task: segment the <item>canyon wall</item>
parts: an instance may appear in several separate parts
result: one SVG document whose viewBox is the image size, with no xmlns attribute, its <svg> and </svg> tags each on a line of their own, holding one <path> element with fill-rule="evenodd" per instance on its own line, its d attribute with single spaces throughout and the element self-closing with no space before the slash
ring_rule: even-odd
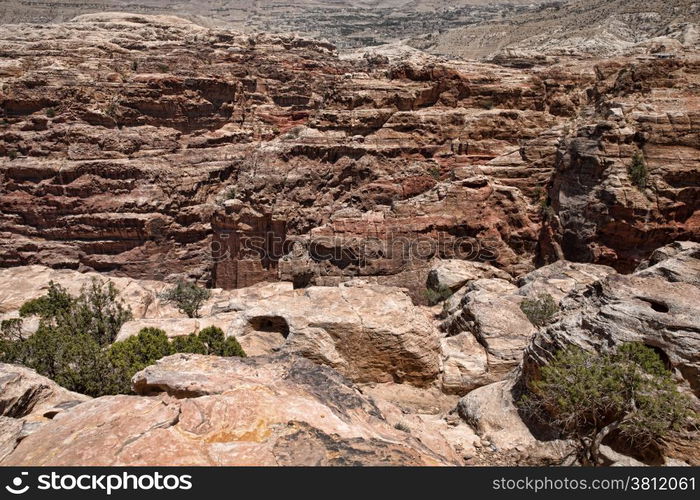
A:
<svg viewBox="0 0 700 500">
<path fill-rule="evenodd" d="M 0 213 L 0 267 L 36 264 L 145 279 L 187 277 L 217 287 L 236 288 L 267 280 L 288 279 L 298 286 L 335 284 L 358 277 L 376 283 L 408 287 L 415 301 L 422 301 L 430 261 L 436 257 L 486 261 L 515 276 L 560 257 L 609 265 L 628 272 L 655 247 L 679 238 L 698 240 L 698 55 L 681 51 L 668 60 L 640 54 L 608 60 L 569 60 L 527 69 L 437 58 L 412 49 L 392 47 L 339 55 L 332 45 L 291 36 L 238 34 L 227 30 L 205 28 L 177 18 L 95 13 L 52 26 L 6 25 L 0 37 Z M 642 151 L 651 174 L 647 189 L 633 186 L 626 171 L 635 152 Z"/>
</svg>

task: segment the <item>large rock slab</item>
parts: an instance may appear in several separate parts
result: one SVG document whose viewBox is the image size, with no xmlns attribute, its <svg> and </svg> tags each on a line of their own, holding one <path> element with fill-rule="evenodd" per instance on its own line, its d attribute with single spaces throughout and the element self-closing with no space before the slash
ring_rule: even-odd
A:
<svg viewBox="0 0 700 500">
<path fill-rule="evenodd" d="M 375 403 L 361 394 L 349 381 L 333 370 L 294 356 L 246 358 L 242 359 L 179 354 L 165 358 L 133 377 L 137 396 L 108 396 L 95 399 L 63 414 L 20 442 L 16 449 L 0 463 L 4 465 L 400 465 L 443 465 L 460 463 L 457 455 L 445 456 L 432 450 L 404 431 L 390 426 Z M 450 448 L 443 440 L 437 448 L 450 455 Z"/>
<path fill-rule="evenodd" d="M 407 382 L 417 385 L 427 385 L 437 378 L 439 370 L 439 338 L 437 330 L 427 315 L 418 307 L 414 306 L 409 296 L 401 289 L 376 285 L 341 286 L 334 287 L 312 287 L 280 293 L 267 299 L 249 302 L 232 324 L 228 332 L 245 344 L 251 335 L 259 344 L 261 337 L 269 337 L 275 348 L 297 354 L 334 368 L 355 382 Z M 237 301 L 217 308 L 222 312 L 241 308 Z"/>
<path fill-rule="evenodd" d="M 16 365 L 0 363 L 0 415 L 15 418 L 21 418 L 30 415 L 42 415 L 65 403 L 80 402 L 90 400 L 88 396 L 68 391 L 51 380 L 38 374 L 31 369 Z"/>
</svg>

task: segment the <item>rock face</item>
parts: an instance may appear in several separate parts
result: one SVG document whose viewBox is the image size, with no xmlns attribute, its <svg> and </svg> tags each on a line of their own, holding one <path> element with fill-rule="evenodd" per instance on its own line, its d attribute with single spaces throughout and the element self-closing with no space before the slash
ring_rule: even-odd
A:
<svg viewBox="0 0 700 500">
<path fill-rule="evenodd" d="M 21 441 L 15 450 L 0 463 L 4 465 L 283 465 L 451 465 L 460 463 L 458 457 L 439 455 L 408 434 L 389 425 L 375 404 L 333 370 L 296 357 L 242 359 L 189 355 L 176 355 L 164 359 L 134 376 L 134 386 L 139 396 L 113 396 L 97 398 L 58 416 L 47 425 Z M 451 450 L 443 440 L 441 450 Z"/>
<path fill-rule="evenodd" d="M 19 366 L 4 363 L 0 363 L 0 461 L 14 450 L 18 442 L 42 427 L 57 415 L 74 407 L 90 399 L 89 397 L 66 390 L 47 378 L 39 375 L 32 370 Z"/>
<path fill-rule="evenodd" d="M 543 261 L 562 257 L 574 261 L 608 264 L 623 272 L 631 272 L 656 248 L 675 240 L 698 240 L 700 236 L 700 152 L 699 101 L 697 92 L 687 92 L 688 85 L 699 83 L 700 58 L 695 56 L 685 63 L 674 58 L 663 60 L 640 60 L 630 67 L 614 60 L 601 63 L 597 68 L 597 80 L 589 90 L 594 100 L 583 114 L 586 118 L 562 144 L 549 195 L 551 207 L 542 235 Z M 633 183 L 629 172 L 636 154 L 642 160 L 648 172 L 642 187 Z M 642 99 L 639 92 L 664 93 L 669 99 L 653 100 Z"/>
<path fill-rule="evenodd" d="M 488 262 L 514 276 L 533 270 L 533 263 L 562 257 L 604 263 L 629 271 L 654 248 L 680 237 L 697 238 L 697 116 L 697 57 L 679 52 L 674 59 L 644 62 L 631 57 L 595 64 L 571 62 L 526 70 L 466 61 L 445 61 L 416 51 L 399 53 L 389 48 L 339 56 L 332 45 L 289 36 L 247 35 L 201 26 L 172 17 L 100 13 L 38 30 L 32 25 L 7 25 L 0 36 L 4 85 L 0 100 L 0 172 L 1 178 L 0 267 L 36 264 L 156 280 L 185 276 L 219 288 L 240 288 L 262 281 L 289 280 L 297 286 L 332 285 L 361 276 L 382 284 L 407 287 L 415 302 L 421 302 L 430 261 L 436 258 Z M 625 170 L 636 148 L 646 155 L 658 201 L 630 186 Z M 553 214 L 543 231 L 541 202 L 548 184 Z M 677 101 L 657 99 L 654 89 L 672 92 Z"/>
<path fill-rule="evenodd" d="M 443 361 L 443 389 L 448 392 L 464 394 L 480 386 L 503 380 L 521 361 L 523 351 L 537 331 L 519 307 L 523 299 L 536 297 L 543 293 L 549 294 L 558 302 L 571 292 L 615 272 L 612 268 L 590 264 L 582 264 L 560 261 L 538 269 L 519 278 L 518 286 L 498 278 L 474 280 L 470 282 L 447 301 L 443 313 L 446 317 L 440 326 L 445 336 L 441 341 Z"/>
<path fill-rule="evenodd" d="M 248 303 L 243 306 L 237 301 L 216 306 L 223 312 L 240 309 L 239 317 L 232 322 L 227 332 L 236 336 L 245 348 L 251 336 L 258 341 L 265 337 L 270 339 L 285 352 L 292 352 L 334 368 L 356 382 L 407 382 L 417 385 L 427 385 L 437 378 L 439 370 L 439 358 L 438 331 L 425 313 L 413 305 L 408 295 L 403 290 L 375 285 L 340 286 L 336 287 L 312 287 L 285 292 L 263 300 Z"/>
</svg>

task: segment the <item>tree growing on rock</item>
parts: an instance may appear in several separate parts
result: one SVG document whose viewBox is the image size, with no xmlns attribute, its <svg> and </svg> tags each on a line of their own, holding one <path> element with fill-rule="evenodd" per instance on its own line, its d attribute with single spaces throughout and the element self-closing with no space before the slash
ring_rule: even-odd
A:
<svg viewBox="0 0 700 500">
<path fill-rule="evenodd" d="M 639 343 L 628 343 L 620 346 L 616 352 L 597 354 L 573 346 L 559 351 L 548 365 L 542 367 L 539 379 L 529 383 L 526 394 L 521 397 L 519 405 L 524 411 L 559 430 L 563 437 L 574 440 L 577 444 L 578 460 L 584 465 L 601 465 L 600 446 L 605 438 L 615 431 L 641 450 L 653 443 L 659 444 L 671 431 L 680 429 L 693 417 L 689 399 L 678 391 L 671 374 L 655 351 Z"/>
<path fill-rule="evenodd" d="M 633 154 L 632 162 L 628 169 L 628 174 L 631 181 L 638 189 L 642 190 L 647 187 L 649 174 L 643 154 L 638 151 Z"/>
<path fill-rule="evenodd" d="M 199 317 L 199 312 L 204 302 L 209 298 L 211 294 L 210 290 L 201 287 L 194 283 L 180 280 L 175 286 L 161 294 L 162 300 L 173 304 L 182 312 L 190 318 L 194 318 Z"/>
</svg>

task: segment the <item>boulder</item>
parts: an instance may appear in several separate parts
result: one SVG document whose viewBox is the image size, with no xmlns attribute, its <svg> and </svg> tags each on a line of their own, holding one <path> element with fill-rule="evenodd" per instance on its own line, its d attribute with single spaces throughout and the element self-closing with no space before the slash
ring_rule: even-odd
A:
<svg viewBox="0 0 700 500">
<path fill-rule="evenodd" d="M 452 259 L 438 261 L 429 272 L 427 280 L 427 287 L 433 290 L 441 290 L 449 288 L 454 293 L 468 282 L 473 280 L 489 278 L 497 278 L 506 280 L 510 280 L 511 276 L 507 273 L 487 263 L 482 262 Z"/>
<path fill-rule="evenodd" d="M 518 306 L 524 297 L 517 294 L 517 287 L 503 280 L 491 279 L 473 281 L 448 301 L 445 307 L 447 318 L 442 322 L 441 328 L 446 336 L 441 342 L 443 365 L 442 383 L 445 391 L 462 395 L 477 387 L 503 379 L 520 361 L 523 350 L 536 330 Z"/>
<path fill-rule="evenodd" d="M 312 287 L 284 292 L 265 299 L 250 302 L 230 326 L 227 335 L 235 335 L 243 346 L 253 344 L 263 349 L 265 345 L 299 355 L 334 368 L 355 382 L 407 382 L 417 385 L 427 385 L 437 378 L 439 370 L 439 338 L 437 330 L 424 312 L 413 304 L 409 296 L 401 289 L 376 285 L 364 285 L 348 286 L 342 285 L 335 287 Z M 237 303 L 228 307 L 219 305 L 218 312 L 230 311 Z"/>
<path fill-rule="evenodd" d="M 90 399 L 89 397 L 69 391 L 59 386 L 54 382 L 30 369 L 16 365 L 0 363 L 0 461 L 14 450 L 18 442 L 40 429 L 44 424 L 60 414 Z"/>
<path fill-rule="evenodd" d="M 89 400 L 88 396 L 68 391 L 51 380 L 38 374 L 31 369 L 16 365 L 0 363 L 0 415 L 15 418 L 21 418 L 33 415 L 40 417 L 47 413 L 54 414 L 56 407 L 66 403 L 81 402 Z"/>
<path fill-rule="evenodd" d="M 526 451 L 531 458 L 547 459 L 556 462 L 560 462 L 567 456 L 571 449 L 570 443 L 562 441 L 541 441 L 536 438 L 522 420 L 514 403 L 512 393 L 513 377 L 481 387 L 471 392 L 459 400 L 457 407 L 458 414 L 471 426 L 476 430 L 477 434 L 498 450 L 513 450 Z"/>
<path fill-rule="evenodd" d="M 700 286 L 700 243 L 692 242 L 682 242 L 678 241 L 660 248 L 653 252 L 649 259 L 641 264 L 637 269 L 634 274 L 638 276 L 656 276 L 664 279 L 670 282 L 683 282 L 692 284 L 696 286 Z"/>
<path fill-rule="evenodd" d="M 445 456 L 405 432 L 390 425 L 374 402 L 363 395 L 345 378 L 332 369 L 295 356 L 260 357 L 243 359 L 180 354 L 165 358 L 134 376 L 135 396 L 109 396 L 97 398 L 57 417 L 25 439 L 0 463 L 4 465 L 86 466 L 109 465 L 133 466 L 140 465 L 288 465 L 301 466 L 324 465 L 456 465 L 460 463 L 458 456 Z M 434 446 L 444 453 L 452 454 L 444 440 Z"/>
</svg>

